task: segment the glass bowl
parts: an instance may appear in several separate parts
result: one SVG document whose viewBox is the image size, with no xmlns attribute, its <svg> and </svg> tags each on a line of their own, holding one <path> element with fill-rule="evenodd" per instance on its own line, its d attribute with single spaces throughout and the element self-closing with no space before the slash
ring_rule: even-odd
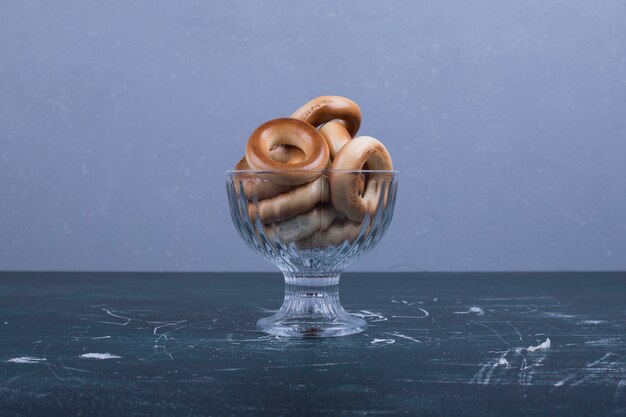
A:
<svg viewBox="0 0 626 417">
<path fill-rule="evenodd" d="M 365 321 L 346 312 L 340 304 L 338 289 L 340 275 L 343 269 L 375 246 L 388 228 L 393 216 L 398 184 L 397 171 L 374 171 L 366 170 L 350 171 L 328 170 L 317 171 L 289 170 L 270 171 L 236 170 L 227 172 L 226 184 L 231 216 L 237 230 L 248 246 L 274 264 L 283 272 L 285 280 L 285 296 L 283 304 L 275 314 L 257 321 L 257 329 L 270 334 L 289 337 L 327 337 L 354 334 L 367 329 Z"/>
</svg>

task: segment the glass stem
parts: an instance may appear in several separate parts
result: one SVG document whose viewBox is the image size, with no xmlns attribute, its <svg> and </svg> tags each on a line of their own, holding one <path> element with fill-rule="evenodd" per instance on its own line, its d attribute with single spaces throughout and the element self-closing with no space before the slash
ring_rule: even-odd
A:
<svg viewBox="0 0 626 417">
<path fill-rule="evenodd" d="M 257 322 L 258 329 L 267 333 L 280 336 L 295 337 L 323 337 L 340 336 L 362 332 L 367 326 L 364 320 L 350 315 L 342 308 L 339 296 L 339 283 L 340 273 L 297 273 L 285 272 L 285 295 L 283 303 L 279 310 L 272 316 L 262 319 Z"/>
<path fill-rule="evenodd" d="M 310 287 L 315 287 L 338 286 L 340 278 L 341 272 L 311 273 L 302 273 L 284 272 L 285 283 L 287 286 Z"/>
<path fill-rule="evenodd" d="M 339 275 L 335 277 L 315 278 L 304 278 L 304 283 L 309 284 L 311 280 L 319 280 L 318 285 L 302 285 L 303 281 L 302 279 L 293 280 L 293 279 L 286 280 L 284 301 L 278 313 L 290 317 L 298 317 L 302 319 L 320 319 L 333 320 L 347 314 L 341 305 L 339 297 Z M 322 285 L 321 281 L 326 284 Z"/>
</svg>

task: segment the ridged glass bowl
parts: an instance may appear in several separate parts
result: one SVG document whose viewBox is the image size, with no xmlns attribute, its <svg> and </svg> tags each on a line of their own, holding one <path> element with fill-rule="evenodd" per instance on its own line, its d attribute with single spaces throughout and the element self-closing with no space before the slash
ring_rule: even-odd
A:
<svg viewBox="0 0 626 417">
<path fill-rule="evenodd" d="M 338 287 L 341 271 L 375 246 L 388 228 L 393 216 L 398 184 L 397 171 L 339 171 L 335 170 L 311 171 L 263 171 L 227 171 L 227 191 L 231 215 L 237 230 L 248 246 L 274 264 L 283 272 L 285 280 L 285 299 L 280 309 L 274 315 L 257 321 L 257 329 L 270 334 L 291 337 L 325 337 L 349 335 L 366 330 L 366 321 L 348 314 L 339 302 Z M 306 182 L 298 185 L 286 184 L 299 176 L 306 177 Z"/>
</svg>

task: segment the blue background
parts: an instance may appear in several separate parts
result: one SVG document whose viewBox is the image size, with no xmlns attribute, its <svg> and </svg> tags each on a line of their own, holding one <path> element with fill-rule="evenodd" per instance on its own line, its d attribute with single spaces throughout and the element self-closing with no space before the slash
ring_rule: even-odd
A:
<svg viewBox="0 0 626 417">
<path fill-rule="evenodd" d="M 287 116 L 305 101 L 322 94 L 346 95 L 359 103 L 365 115 L 361 133 L 377 137 L 386 144 L 401 174 L 398 206 L 392 227 L 378 248 L 355 265 L 352 270 L 626 270 L 626 2 L 561 0 L 549 1 L 256 1 L 7 1 L 0 1 L 0 269 L 117 270 L 270 270 L 274 268 L 246 248 L 230 223 L 223 174 L 241 158 L 249 133 L 267 119 Z"/>
</svg>

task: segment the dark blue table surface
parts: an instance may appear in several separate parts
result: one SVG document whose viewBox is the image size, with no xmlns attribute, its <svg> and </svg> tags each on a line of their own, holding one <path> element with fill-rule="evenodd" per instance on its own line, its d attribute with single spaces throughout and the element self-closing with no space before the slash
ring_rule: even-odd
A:
<svg viewBox="0 0 626 417">
<path fill-rule="evenodd" d="M 255 332 L 255 321 L 280 306 L 284 288 L 279 274 L 0 273 L 0 416 L 91 416 L 104 415 L 129 416 L 281 416 L 300 415 L 364 416 L 368 415 L 497 416 L 626 416 L 626 273 L 369 274 L 347 274 L 342 278 L 341 295 L 345 308 L 369 321 L 366 333 L 335 339 L 282 339 Z M 532 349 L 548 340 L 551 347 Z"/>
</svg>

